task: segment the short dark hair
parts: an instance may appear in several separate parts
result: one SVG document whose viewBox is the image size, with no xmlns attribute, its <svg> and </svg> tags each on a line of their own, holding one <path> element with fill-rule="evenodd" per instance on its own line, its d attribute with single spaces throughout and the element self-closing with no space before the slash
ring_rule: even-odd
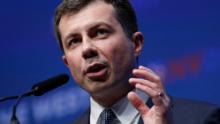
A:
<svg viewBox="0 0 220 124">
<path fill-rule="evenodd" d="M 138 29 L 138 28 L 136 16 L 135 12 L 129 0 L 101 0 L 108 4 L 111 4 L 115 10 L 116 14 L 116 18 L 122 26 L 127 36 L 127 37 L 132 38 L 133 33 L 139 30 Z M 97 1 L 95 0 L 63 0 L 63 2 L 56 8 L 54 22 L 54 27 L 57 39 L 58 39 L 61 50 L 63 51 L 63 47 L 61 39 L 61 34 L 59 30 L 59 24 L 61 19 L 63 15 L 69 14 L 73 14 L 78 12 L 79 11 L 84 7 L 93 1 Z"/>
</svg>

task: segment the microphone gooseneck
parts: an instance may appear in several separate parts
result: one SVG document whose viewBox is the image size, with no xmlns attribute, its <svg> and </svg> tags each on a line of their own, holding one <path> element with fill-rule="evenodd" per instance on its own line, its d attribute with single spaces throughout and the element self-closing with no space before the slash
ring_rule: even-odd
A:
<svg viewBox="0 0 220 124">
<path fill-rule="evenodd" d="M 67 83 L 69 79 L 69 76 L 66 74 L 61 74 L 59 75 L 58 75 L 54 77 L 48 79 L 44 81 L 42 81 L 32 86 L 32 87 L 31 91 L 21 94 L 23 95 L 17 96 L 13 96 L 5 97 L 1 99 L 0 98 L 0 102 L 1 102 L 12 99 L 17 99 L 15 105 L 14 103 L 11 119 L 11 123 L 9 124 L 20 124 L 20 123 L 17 117 L 16 116 L 16 111 L 19 104 L 22 99 L 23 98 L 25 97 L 34 95 L 35 96 L 40 96 L 51 90 L 52 90 Z"/>
<path fill-rule="evenodd" d="M 48 79 L 44 81 L 42 81 L 32 86 L 32 87 L 31 91 L 27 92 L 22 95 L 25 95 L 21 98 L 34 95 L 35 96 L 40 96 L 47 92 L 56 88 L 63 85 L 68 82 L 69 78 L 69 76 L 68 75 L 64 73 Z M 18 99 L 21 95 L 16 95 L 18 96 L 8 96 L 0 98 L 0 102 L 2 102 L 14 99 Z"/>
</svg>

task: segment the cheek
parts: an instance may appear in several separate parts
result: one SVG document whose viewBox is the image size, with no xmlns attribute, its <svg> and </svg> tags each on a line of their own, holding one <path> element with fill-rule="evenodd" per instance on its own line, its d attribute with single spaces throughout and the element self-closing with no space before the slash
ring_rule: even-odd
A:
<svg viewBox="0 0 220 124">
<path fill-rule="evenodd" d="M 66 57 L 68 63 L 68 67 L 72 75 L 76 81 L 82 80 L 81 79 L 81 73 L 82 75 L 81 70 L 81 63 L 80 65 L 81 61 L 80 63 L 80 58 L 76 57 L 78 56 L 74 54 L 74 55 L 67 54 Z"/>
<path fill-rule="evenodd" d="M 114 49 L 113 53 L 114 57 L 113 55 L 113 61 L 114 61 L 116 66 L 128 66 L 129 63 L 129 66 L 132 59 L 132 53 L 130 48 L 125 47 L 121 47 L 117 49 Z"/>
<path fill-rule="evenodd" d="M 133 64 L 133 59 L 136 57 L 133 57 L 133 48 L 131 43 L 128 43 L 131 41 L 126 41 L 122 42 L 118 42 L 114 44 L 109 45 L 112 47 L 107 52 L 106 54 L 111 54 L 109 55 L 113 65 L 115 69 L 126 68 L 127 68 Z"/>
</svg>

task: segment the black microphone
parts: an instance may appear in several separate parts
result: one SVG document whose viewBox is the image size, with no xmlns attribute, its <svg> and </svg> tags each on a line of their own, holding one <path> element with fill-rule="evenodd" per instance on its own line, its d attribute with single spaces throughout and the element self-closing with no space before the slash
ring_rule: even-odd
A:
<svg viewBox="0 0 220 124">
<path fill-rule="evenodd" d="M 69 79 L 69 76 L 66 74 L 61 74 L 59 75 L 58 75 L 54 77 L 48 79 L 44 81 L 42 81 L 38 83 L 33 86 L 32 87 L 32 92 L 34 96 L 40 96 L 47 92 L 56 88 L 65 84 L 66 84 Z"/>
<path fill-rule="evenodd" d="M 69 78 L 69 76 L 68 75 L 64 73 L 48 79 L 40 82 L 32 86 L 32 90 L 21 95 L 19 96 L 25 97 L 33 95 L 36 96 L 40 96 L 47 92 L 56 88 L 63 85 L 68 82 Z M 0 97 L 0 102 L 1 102 L 13 99 L 17 99 L 20 97 L 18 96 L 9 96 L 1 98 Z"/>
<path fill-rule="evenodd" d="M 36 96 L 40 96 L 47 92 L 56 88 L 65 84 L 69 80 L 69 76 L 66 74 L 61 74 L 59 75 L 58 75 L 54 77 L 48 79 L 44 81 L 42 81 L 38 83 L 33 86 L 32 85 L 32 90 L 29 92 L 27 92 L 19 96 L 16 96 L 8 97 L 8 99 L 3 99 L 6 100 L 13 99 L 17 98 L 17 100 L 14 106 L 13 107 L 12 115 L 11 120 L 11 124 L 20 124 L 20 123 L 17 117 L 16 116 L 16 110 L 18 105 L 23 97 L 31 96 L 32 95 Z"/>
</svg>

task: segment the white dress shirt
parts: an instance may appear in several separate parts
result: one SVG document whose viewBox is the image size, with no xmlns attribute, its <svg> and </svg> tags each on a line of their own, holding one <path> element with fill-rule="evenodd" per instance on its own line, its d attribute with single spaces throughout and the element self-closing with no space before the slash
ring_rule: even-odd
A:
<svg viewBox="0 0 220 124">
<path fill-rule="evenodd" d="M 115 114 L 120 122 L 120 124 L 137 124 L 139 120 L 140 116 L 140 114 L 138 112 L 128 100 L 126 95 L 125 97 L 120 100 L 115 104 L 111 107 L 112 110 Z M 100 115 L 105 108 L 97 103 L 91 96 L 90 98 L 90 104 L 91 108 L 90 119 L 90 124 L 100 124 Z M 149 97 L 146 94 L 139 90 L 134 91 L 146 102 L 147 101 Z"/>
</svg>

